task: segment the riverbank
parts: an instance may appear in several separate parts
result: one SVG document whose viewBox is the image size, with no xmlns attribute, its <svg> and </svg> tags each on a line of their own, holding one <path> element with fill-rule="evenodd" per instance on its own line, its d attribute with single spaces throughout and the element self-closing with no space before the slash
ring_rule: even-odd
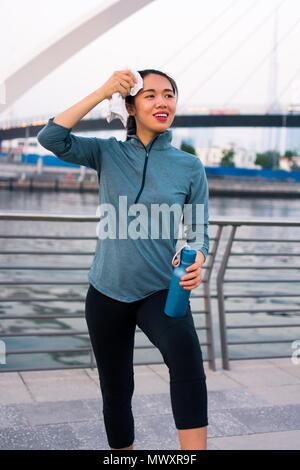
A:
<svg viewBox="0 0 300 470">
<path fill-rule="evenodd" d="M 15 164 L 0 163 L 0 189 L 39 191 L 37 190 L 51 191 L 99 192 L 99 187 L 98 178 L 97 174 L 94 170 L 85 168 L 51 167 L 39 172 L 35 165 Z M 275 179 L 274 180 L 261 177 L 230 176 L 228 175 L 217 176 L 207 175 L 208 180 L 210 196 L 243 197 L 295 198 L 300 198 L 300 182 Z"/>
</svg>

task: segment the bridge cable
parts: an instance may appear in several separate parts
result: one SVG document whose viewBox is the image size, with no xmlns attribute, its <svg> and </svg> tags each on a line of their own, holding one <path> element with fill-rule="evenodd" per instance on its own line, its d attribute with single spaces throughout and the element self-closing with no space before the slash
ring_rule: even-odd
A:
<svg viewBox="0 0 300 470">
<path fill-rule="evenodd" d="M 223 105 L 223 107 L 226 107 L 230 102 L 239 92 L 252 77 L 264 64 L 268 58 L 272 55 L 274 50 L 274 46 L 273 45 L 271 51 L 267 53 L 259 63 L 250 73 L 245 79 L 239 87 L 228 99 Z M 300 21 L 300 16 L 295 23 L 293 25 L 281 39 L 276 42 L 276 47 L 281 43 L 286 40 L 295 28 L 299 25 Z"/>
<path fill-rule="evenodd" d="M 279 94 L 278 93 L 277 100 L 281 97 L 283 96 L 286 91 L 291 85 L 300 73 L 300 65 L 299 67 L 296 71 L 296 72 L 289 81 L 285 87 L 283 87 Z M 271 107 L 276 104 L 278 103 L 274 102 L 272 104 L 271 102 Z"/>
<path fill-rule="evenodd" d="M 195 57 L 176 74 L 176 78 L 184 73 L 191 67 L 205 54 L 217 43 L 218 43 L 223 36 L 224 36 L 244 17 L 261 1 L 258 0 L 254 0 L 254 2 L 241 14 L 232 22 L 207 46 Z"/>
<path fill-rule="evenodd" d="M 182 46 L 180 50 L 176 52 L 171 56 L 161 65 L 160 64 L 160 68 L 163 68 L 170 62 L 174 59 L 182 52 L 192 43 L 198 38 L 201 36 L 208 30 L 219 20 L 220 20 L 225 13 L 228 13 L 232 7 L 236 5 L 240 0 L 233 0 L 231 4 L 227 7 L 219 14 L 215 17 L 201 30 L 191 39 L 186 43 Z"/>
<path fill-rule="evenodd" d="M 207 82 L 213 78 L 228 61 L 251 39 L 254 34 L 256 34 L 259 29 L 263 27 L 270 17 L 270 16 L 277 8 L 276 6 L 272 11 L 268 13 L 262 21 L 247 35 L 231 53 L 227 55 L 223 61 L 203 80 L 202 80 L 188 97 L 184 101 L 185 103 L 189 101 L 194 95 L 197 91 L 198 88 L 202 88 Z M 280 8 L 288 0 L 282 0 L 279 6 Z"/>
</svg>

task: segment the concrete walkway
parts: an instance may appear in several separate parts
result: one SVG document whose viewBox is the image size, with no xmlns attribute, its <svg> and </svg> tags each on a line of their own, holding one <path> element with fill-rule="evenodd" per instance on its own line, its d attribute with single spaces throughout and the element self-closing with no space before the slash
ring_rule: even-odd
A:
<svg viewBox="0 0 300 470">
<path fill-rule="evenodd" d="M 102 415 L 102 402 L 98 380 L 97 370 L 85 369 L 69 370 L 0 373 L 0 449 L 96 449 L 109 450 Z M 300 364 L 296 365 L 289 359 L 232 361 L 230 371 L 223 370 L 219 363 L 217 372 L 210 371 L 206 365 L 209 406 L 208 450 L 227 449 L 300 449 Z M 169 392 L 169 379 L 167 366 L 163 365 L 135 366 L 135 390 L 132 404 L 135 421 L 135 450 L 145 449 L 158 450 L 179 450 L 177 433 L 172 416 Z"/>
</svg>

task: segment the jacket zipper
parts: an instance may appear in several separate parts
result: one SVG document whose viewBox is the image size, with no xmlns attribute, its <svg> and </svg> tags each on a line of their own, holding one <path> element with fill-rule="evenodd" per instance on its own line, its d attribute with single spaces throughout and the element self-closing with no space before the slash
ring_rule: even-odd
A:
<svg viewBox="0 0 300 470">
<path fill-rule="evenodd" d="M 143 173 L 142 184 L 138 194 L 136 198 L 134 203 L 136 204 L 139 199 L 144 187 L 145 182 L 146 172 L 148 161 L 150 151 L 155 141 L 159 136 L 160 134 L 154 138 L 148 151 L 144 144 L 138 139 L 137 140 L 142 144 L 145 149 L 146 153 L 146 156 L 144 164 Z"/>
</svg>

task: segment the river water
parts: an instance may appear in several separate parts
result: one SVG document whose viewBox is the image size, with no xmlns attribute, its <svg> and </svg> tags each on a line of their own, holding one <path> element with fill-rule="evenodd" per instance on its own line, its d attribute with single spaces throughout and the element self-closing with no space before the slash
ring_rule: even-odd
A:
<svg viewBox="0 0 300 470">
<path fill-rule="evenodd" d="M 79 241 L 33 239 L 34 235 L 67 237 L 77 235 L 96 237 L 96 222 L 15 222 L 0 221 L 0 235 L 29 235 L 28 239 L 1 239 L 1 250 L 53 251 L 57 252 L 78 250 L 91 253 L 83 256 L 29 254 L 21 255 L 13 254 L 1 255 L 0 265 L 13 269 L 0 269 L 0 281 L 9 283 L 1 286 L 1 298 L 8 297 L 20 298 L 20 301 L 0 302 L 1 334 L 47 331 L 65 333 L 57 337 L 53 336 L 2 337 L 7 351 L 22 350 L 21 354 L 6 355 L 6 364 L 0 364 L 1 369 L 20 367 L 25 368 L 76 365 L 89 365 L 89 356 L 87 352 L 71 353 L 66 352 L 38 353 L 23 353 L 29 349 L 54 349 L 83 348 L 89 346 L 88 334 L 80 334 L 74 337 L 67 334 L 70 330 L 87 331 L 84 315 L 84 300 L 88 286 L 87 273 L 93 259 L 96 240 Z M 237 236 L 251 238 L 279 238 L 281 242 L 262 243 L 238 242 L 233 247 L 235 252 L 264 252 L 264 256 L 232 256 L 228 266 L 249 267 L 249 269 L 231 269 L 225 277 L 247 282 L 226 283 L 224 289 L 226 294 L 262 294 L 257 298 L 230 298 L 225 301 L 226 309 L 262 309 L 255 313 L 230 313 L 226 315 L 228 326 L 280 324 L 281 328 L 253 328 L 229 330 L 228 341 L 281 340 L 286 343 L 268 343 L 264 345 L 230 345 L 230 357 L 238 357 L 268 355 L 276 356 L 293 354 L 292 342 L 300 337 L 300 328 L 286 328 L 284 324 L 300 324 L 300 291 L 299 261 L 300 249 L 300 228 L 266 227 L 238 228 Z M 98 200 L 98 193 L 30 191 L 11 191 L 1 190 L 0 195 L 0 210 L 48 213 L 96 215 Z M 219 216 L 231 216 L 300 219 L 300 199 L 242 198 L 210 197 L 210 220 Z M 163 361 L 158 349 L 140 348 L 135 350 L 134 363 Z M 220 346 L 217 298 L 212 298 L 213 333 L 216 357 L 220 357 Z M 216 265 L 213 271 L 211 293 L 216 294 L 216 274 L 228 232 L 226 228 Z M 192 290 L 191 302 L 193 311 L 203 309 L 203 300 L 193 297 L 203 292 L 203 287 Z M 9 315 L 55 315 L 60 317 L 53 319 L 4 319 Z M 146 346 L 151 344 L 145 335 L 137 329 L 135 346 Z M 197 327 L 205 327 L 204 315 L 195 313 L 193 318 Z M 56 268 L 77 266 L 81 269 L 74 271 L 65 269 L 58 271 L 46 269 L 51 266 Z M 205 330 L 199 330 L 200 343 L 206 342 Z M 216 226 L 210 225 L 209 233 L 212 240 L 216 232 Z M 281 252 L 291 255 L 277 257 L 267 254 Z M 256 266 L 272 266 L 267 270 L 250 269 Z M 274 297 L 274 294 L 292 294 L 296 297 Z M 65 314 L 79 314 L 82 318 L 66 318 Z M 276 313 L 265 313 L 264 309 L 282 309 Z M 43 268 L 38 270 L 21 270 L 27 266 Z M 202 345 L 203 357 L 207 358 L 207 347 Z M 32 281 L 44 281 L 44 285 L 32 285 Z M 299 240 L 299 243 L 285 243 L 286 239 Z M 51 298 L 55 301 L 41 301 L 34 298 Z M 28 284 L 9 285 L 12 281 Z M 67 285 L 66 282 L 77 282 L 79 285 Z M 65 298 L 82 300 L 74 301 L 59 300 Z M 299 310 L 294 312 L 284 311 L 293 308 Z M 288 284 L 287 279 L 298 281 Z M 46 284 L 55 281 L 57 285 Z M 287 270 L 286 266 L 296 268 Z M 27 303 L 24 299 L 33 299 Z M 273 295 L 265 298 L 264 294 Z M 266 279 L 273 282 L 264 283 Z M 261 281 L 255 283 L 250 280 Z"/>
</svg>

